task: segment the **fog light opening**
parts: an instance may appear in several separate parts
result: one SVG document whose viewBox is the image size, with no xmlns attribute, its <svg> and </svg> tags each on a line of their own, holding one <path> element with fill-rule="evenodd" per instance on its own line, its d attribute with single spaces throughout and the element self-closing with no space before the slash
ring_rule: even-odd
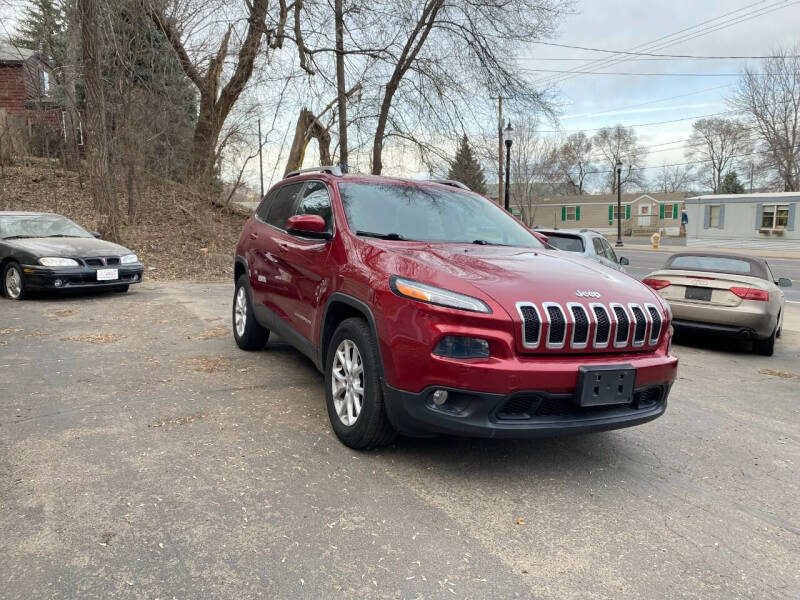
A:
<svg viewBox="0 0 800 600">
<path fill-rule="evenodd" d="M 54 282 L 54 286 L 57 287 L 61 287 L 64 285 L 64 281 L 60 279 L 56 279 Z"/>
<path fill-rule="evenodd" d="M 448 392 L 445 390 L 436 390 L 433 394 L 432 398 L 435 405 L 440 406 L 444 405 L 447 401 L 448 397 Z"/>
</svg>

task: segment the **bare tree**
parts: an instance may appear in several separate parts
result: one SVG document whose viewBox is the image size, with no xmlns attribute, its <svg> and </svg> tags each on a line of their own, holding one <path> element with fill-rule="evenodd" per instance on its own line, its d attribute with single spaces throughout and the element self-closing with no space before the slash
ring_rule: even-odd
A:
<svg viewBox="0 0 800 600">
<path fill-rule="evenodd" d="M 636 134 L 633 128 L 619 124 L 612 127 L 606 127 L 597 131 L 592 139 L 593 146 L 599 153 L 602 158 L 602 162 L 610 168 L 606 171 L 608 187 L 613 194 L 617 191 L 616 166 L 618 162 L 622 163 L 621 183 L 642 187 L 645 183 L 642 174 L 642 167 L 647 154 L 646 149 L 638 143 Z"/>
<path fill-rule="evenodd" d="M 555 167 L 559 178 L 570 185 L 578 195 L 584 195 L 588 176 L 591 170 L 593 145 L 591 139 L 583 132 L 570 134 L 557 150 Z"/>
<path fill-rule="evenodd" d="M 745 69 L 736 92 L 730 100 L 732 106 L 745 113 L 765 150 L 767 166 L 776 171 L 784 191 L 800 191 L 800 57 L 800 43 L 791 47 L 775 49 L 775 58 L 766 59 L 757 72 L 749 68 Z"/>
<path fill-rule="evenodd" d="M 522 118 L 515 127 L 515 139 L 511 149 L 511 177 L 510 194 L 514 205 L 520 206 L 523 218 L 527 224 L 531 225 L 535 223 L 537 207 L 545 196 L 550 194 L 553 181 L 557 181 L 559 174 L 559 149 L 553 140 L 536 135 L 536 119 Z"/>
<path fill-rule="evenodd" d="M 713 117 L 693 122 L 692 131 L 686 151 L 687 157 L 702 163 L 699 168 L 703 174 L 700 178 L 701 183 L 709 187 L 714 193 L 718 191 L 725 173 L 735 167 L 739 156 L 747 153 L 751 145 L 750 133 L 747 127 L 740 121 L 718 117 Z"/>
<path fill-rule="evenodd" d="M 664 164 L 655 179 L 656 188 L 663 193 L 674 193 L 686 191 L 694 178 L 694 174 L 690 166 L 682 165 L 670 165 Z"/>
<path fill-rule="evenodd" d="M 78 0 L 78 11 L 80 15 L 84 86 L 85 90 L 88 137 L 87 143 L 89 168 L 93 196 L 101 234 L 112 240 L 118 240 L 120 219 L 119 210 L 112 189 L 109 169 L 106 109 L 102 78 L 102 63 L 101 33 L 96 0 Z"/>
<path fill-rule="evenodd" d="M 219 138 L 225 121 L 248 82 L 254 70 L 254 64 L 265 38 L 267 47 L 278 48 L 282 46 L 288 10 L 285 0 L 281 0 L 276 23 L 272 28 L 267 25 L 268 0 L 253 0 L 245 4 L 247 25 L 233 70 L 226 83 L 222 85 L 226 57 L 235 28 L 233 23 L 228 24 L 215 52 L 206 61 L 204 56 L 190 56 L 185 39 L 178 24 L 153 5 L 147 7 L 153 21 L 168 39 L 186 74 L 197 87 L 200 98 L 199 112 L 194 134 L 192 153 L 187 173 L 189 181 L 206 182 L 210 181 L 217 155 Z"/>
</svg>

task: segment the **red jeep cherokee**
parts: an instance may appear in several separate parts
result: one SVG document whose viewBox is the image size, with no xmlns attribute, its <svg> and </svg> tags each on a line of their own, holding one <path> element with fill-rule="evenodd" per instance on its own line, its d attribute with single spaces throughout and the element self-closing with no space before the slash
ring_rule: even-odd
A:
<svg viewBox="0 0 800 600">
<path fill-rule="evenodd" d="M 270 190 L 244 227 L 236 251 L 233 323 L 235 342 L 244 350 L 262 349 L 271 330 L 309 357 L 324 374 L 327 406 L 332 427 L 343 444 L 356 448 L 387 444 L 397 432 L 410 435 L 449 434 L 492 437 L 525 437 L 606 430 L 644 423 L 663 414 L 679 360 L 670 353 L 672 330 L 668 305 L 653 291 L 627 275 L 564 252 L 546 249 L 530 231 L 492 202 L 453 183 L 424 182 L 373 176 L 344 175 L 334 166 L 294 172 Z"/>
</svg>

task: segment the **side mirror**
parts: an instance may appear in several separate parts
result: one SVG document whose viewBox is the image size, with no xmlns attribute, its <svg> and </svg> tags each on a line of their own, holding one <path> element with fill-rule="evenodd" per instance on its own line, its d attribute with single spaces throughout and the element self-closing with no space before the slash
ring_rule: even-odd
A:
<svg viewBox="0 0 800 600">
<path fill-rule="evenodd" d="M 327 225 L 324 219 L 320 215 L 307 214 L 302 215 L 296 215 L 288 219 L 287 224 L 287 231 L 291 234 L 318 239 L 325 239 L 327 240 L 332 238 L 332 234 L 327 231 Z"/>
<path fill-rule="evenodd" d="M 788 278 L 779 278 L 776 283 L 780 287 L 791 287 L 792 285 L 792 280 Z"/>
<path fill-rule="evenodd" d="M 92 231 L 91 234 L 94 238 L 99 239 L 101 238 L 101 234 L 100 233 L 96 231 Z"/>
<path fill-rule="evenodd" d="M 625 257 L 620 257 L 618 261 L 620 265 L 626 266 L 630 264 L 630 260 Z"/>
</svg>

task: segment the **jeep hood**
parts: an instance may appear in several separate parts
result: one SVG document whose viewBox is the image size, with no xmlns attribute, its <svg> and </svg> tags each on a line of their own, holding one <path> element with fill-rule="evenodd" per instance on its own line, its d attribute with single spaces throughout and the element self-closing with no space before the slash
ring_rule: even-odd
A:
<svg viewBox="0 0 800 600">
<path fill-rule="evenodd" d="M 521 301 L 566 303 L 576 301 L 588 302 L 652 303 L 659 304 L 656 294 L 631 276 L 591 261 L 561 251 L 512 247 L 450 244 L 406 244 L 378 242 L 373 245 L 389 250 L 391 254 L 372 257 L 394 264 L 381 264 L 381 270 L 463 293 L 475 295 L 469 288 L 475 288 L 499 304 L 511 315 L 516 315 L 516 303 Z"/>
</svg>

